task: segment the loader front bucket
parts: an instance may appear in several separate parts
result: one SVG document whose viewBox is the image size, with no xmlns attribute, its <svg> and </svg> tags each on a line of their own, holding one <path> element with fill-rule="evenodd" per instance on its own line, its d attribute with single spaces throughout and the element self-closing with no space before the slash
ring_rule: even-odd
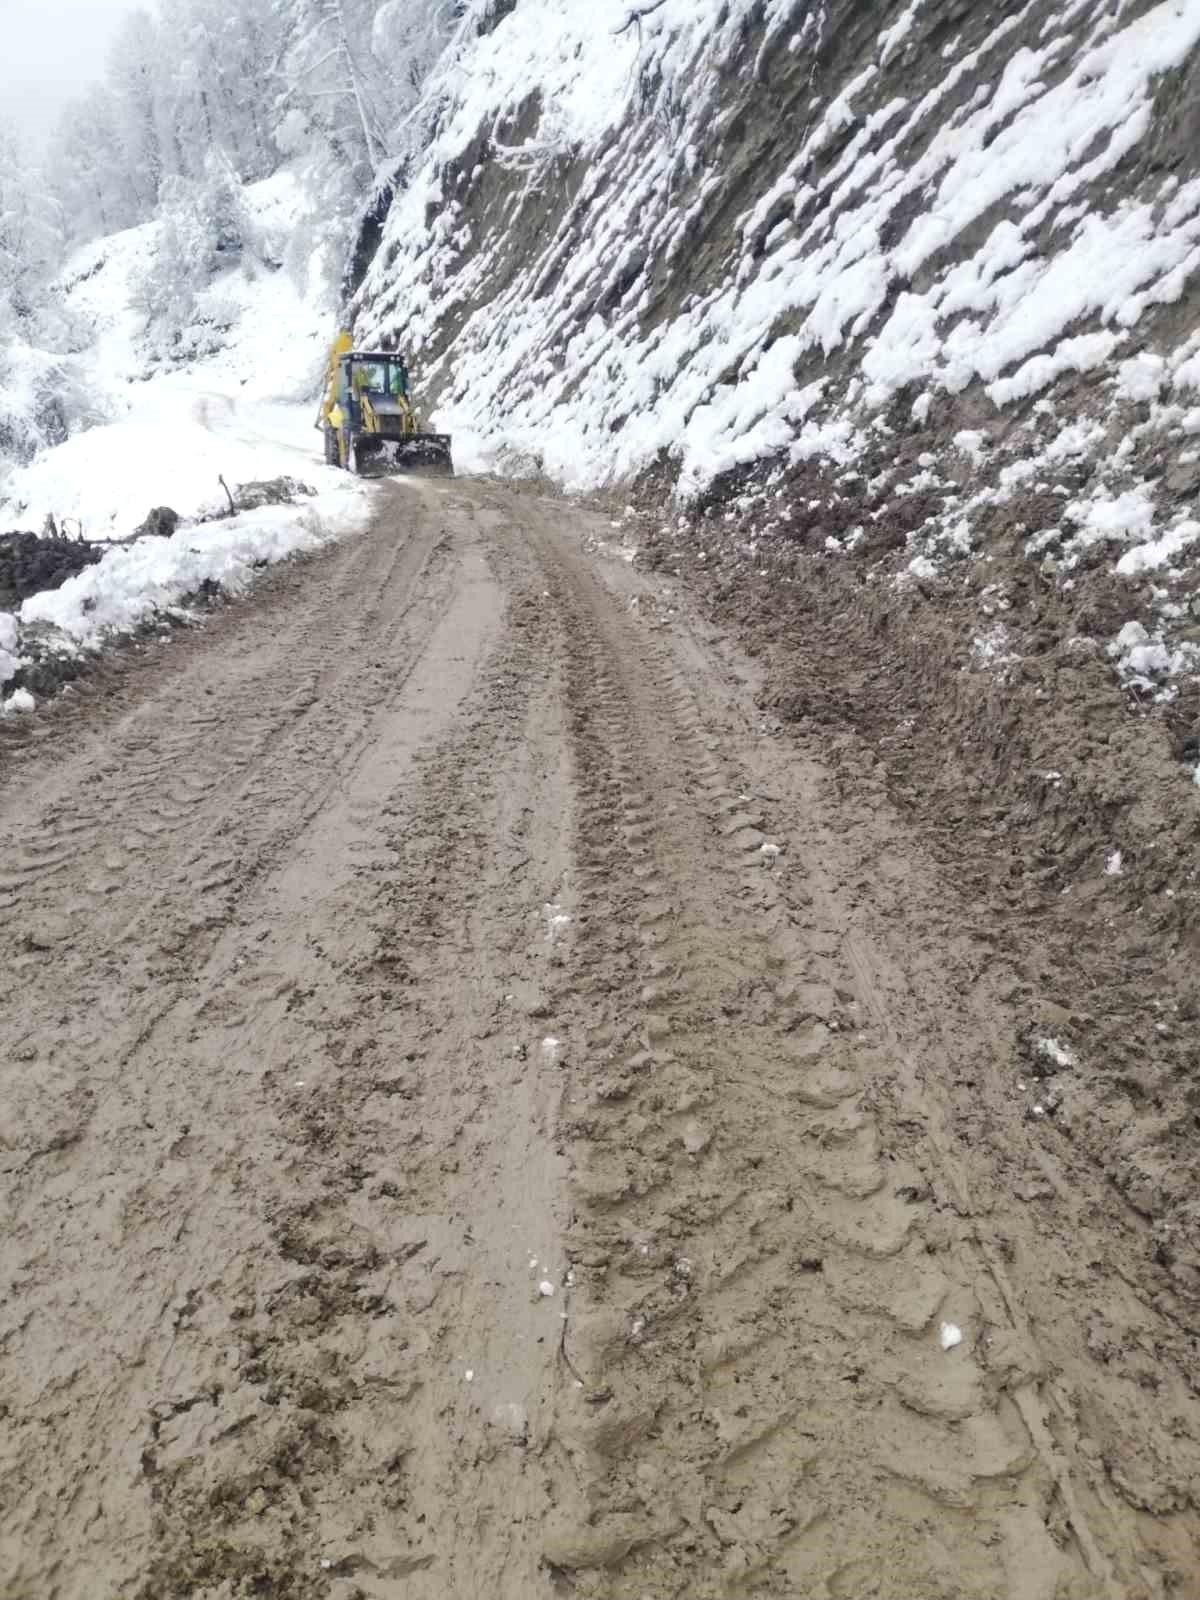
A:
<svg viewBox="0 0 1200 1600">
<path fill-rule="evenodd" d="M 450 436 L 430 433 L 415 433 L 402 438 L 390 438 L 378 435 L 361 435 L 354 444 L 354 469 L 360 476 L 378 477 L 396 474 L 427 476 L 454 476 Z"/>
</svg>

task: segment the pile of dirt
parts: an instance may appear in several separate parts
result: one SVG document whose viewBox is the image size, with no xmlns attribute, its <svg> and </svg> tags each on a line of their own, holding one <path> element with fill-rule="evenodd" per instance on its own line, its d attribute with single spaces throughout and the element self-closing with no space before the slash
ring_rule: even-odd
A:
<svg viewBox="0 0 1200 1600">
<path fill-rule="evenodd" d="M 105 547 L 87 542 L 39 535 L 28 532 L 0 533 L 0 610 L 14 610 L 27 598 L 37 593 L 59 588 L 69 579 L 101 559 Z"/>
<path fill-rule="evenodd" d="M 268 480 L 258 480 L 237 485 L 234 496 L 239 511 L 257 509 L 267 506 L 292 504 L 306 498 L 312 498 L 316 492 L 312 487 L 299 480 L 289 476 L 281 476 Z"/>
<path fill-rule="evenodd" d="M 1161 703 L 1122 686 L 1103 647 L 1120 602 L 1103 567 L 1080 571 L 1067 589 L 1005 550 L 1026 517 L 1021 504 L 998 508 L 989 562 L 962 566 L 937 579 L 899 579 L 907 529 L 864 541 L 849 554 L 825 550 L 829 506 L 880 534 L 888 519 L 872 522 L 868 471 L 856 506 L 812 463 L 775 483 L 771 532 L 766 532 L 759 493 L 770 469 L 730 476 L 685 517 L 656 515 L 643 500 L 642 562 L 689 585 L 712 620 L 729 629 L 762 667 L 759 704 L 768 725 L 784 736 L 819 738 L 847 795 L 883 785 L 891 802 L 926 831 L 936 858 L 970 894 L 974 927 L 1030 1006 L 1030 1036 L 1062 1047 L 1013 1060 L 1013 1074 L 1046 1078 L 1043 1111 L 1105 1171 L 1135 1211 L 1152 1221 L 1159 1257 L 1186 1290 L 1200 1290 L 1200 1167 L 1195 1140 L 1200 1104 L 1192 1041 L 1200 1000 L 1194 969 L 1200 934 L 1197 809 L 1187 801 L 1200 724 L 1200 692 L 1190 685 Z M 1001 593 L 1004 646 L 1000 657 L 986 647 Z"/>
</svg>

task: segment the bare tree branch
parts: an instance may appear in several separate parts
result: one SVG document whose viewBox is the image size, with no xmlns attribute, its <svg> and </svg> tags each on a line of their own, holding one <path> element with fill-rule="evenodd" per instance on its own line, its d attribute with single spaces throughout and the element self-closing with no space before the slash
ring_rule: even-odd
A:
<svg viewBox="0 0 1200 1600">
<path fill-rule="evenodd" d="M 620 36 L 636 25 L 640 32 L 640 26 L 643 19 L 659 9 L 665 4 L 667 0 L 649 0 L 649 3 L 644 4 L 630 11 L 624 23 L 614 31 L 614 36 Z"/>
</svg>

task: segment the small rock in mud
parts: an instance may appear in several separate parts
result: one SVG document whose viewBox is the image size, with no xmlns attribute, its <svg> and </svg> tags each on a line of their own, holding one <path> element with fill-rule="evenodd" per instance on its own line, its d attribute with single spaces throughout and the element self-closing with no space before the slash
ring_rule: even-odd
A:
<svg viewBox="0 0 1200 1600">
<path fill-rule="evenodd" d="M 711 1130 L 694 1118 L 689 1118 L 682 1131 L 682 1139 L 685 1149 L 689 1154 L 696 1155 L 702 1153 L 708 1146 L 712 1138 Z"/>
<path fill-rule="evenodd" d="M 246 1512 L 252 1516 L 261 1516 L 266 1510 L 270 1502 L 265 1490 L 261 1486 L 255 1488 L 246 1499 L 245 1504 Z"/>
</svg>

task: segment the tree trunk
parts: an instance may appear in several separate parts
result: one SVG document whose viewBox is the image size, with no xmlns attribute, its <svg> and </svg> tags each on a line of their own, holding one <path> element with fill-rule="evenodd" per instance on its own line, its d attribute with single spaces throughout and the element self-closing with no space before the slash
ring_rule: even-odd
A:
<svg viewBox="0 0 1200 1600">
<path fill-rule="evenodd" d="M 360 78 L 350 46 L 344 0 L 332 0 L 338 29 L 340 49 L 345 60 L 369 163 L 373 173 L 378 169 L 386 152 L 376 139 L 372 129 Z"/>
</svg>

